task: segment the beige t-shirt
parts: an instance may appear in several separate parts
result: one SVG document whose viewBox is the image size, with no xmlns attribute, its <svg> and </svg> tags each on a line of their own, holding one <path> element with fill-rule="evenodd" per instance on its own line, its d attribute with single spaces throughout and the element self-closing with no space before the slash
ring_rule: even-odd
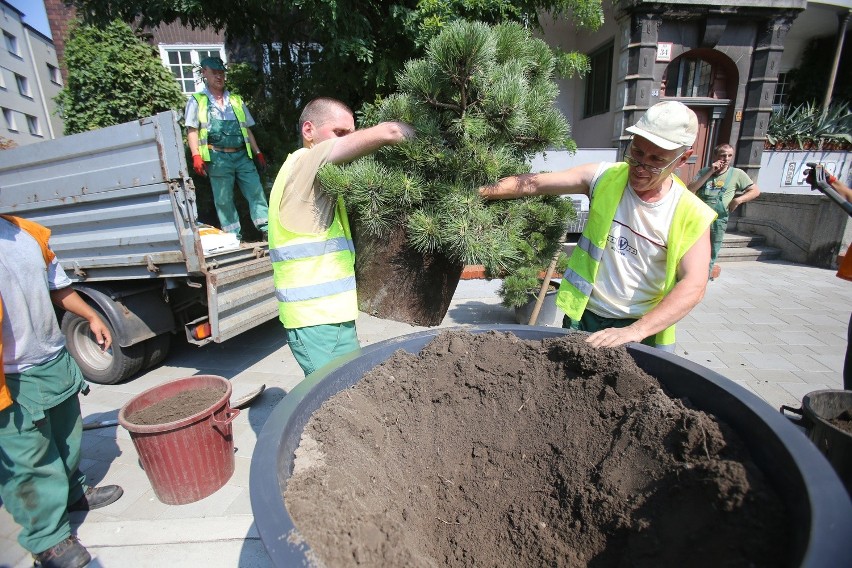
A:
<svg viewBox="0 0 852 568">
<path fill-rule="evenodd" d="M 306 234 L 324 233 L 332 223 L 335 211 L 336 199 L 324 192 L 316 178 L 317 171 L 328 162 L 328 158 L 337 139 L 333 138 L 324 141 L 311 148 L 299 150 L 292 158 L 293 162 L 290 166 L 279 208 L 279 218 L 283 227 L 292 232 Z"/>
</svg>

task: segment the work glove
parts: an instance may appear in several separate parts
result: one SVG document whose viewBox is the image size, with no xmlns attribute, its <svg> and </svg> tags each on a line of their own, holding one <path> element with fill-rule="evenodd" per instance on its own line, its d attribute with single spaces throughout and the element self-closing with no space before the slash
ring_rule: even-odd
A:
<svg viewBox="0 0 852 568">
<path fill-rule="evenodd" d="M 196 174 L 203 176 L 207 176 L 206 167 L 203 158 L 198 154 L 192 156 L 193 164 L 193 168 Z"/>
<path fill-rule="evenodd" d="M 257 152 L 256 155 L 258 165 L 261 171 L 265 171 L 267 168 L 267 162 L 265 157 L 261 152 Z"/>
</svg>

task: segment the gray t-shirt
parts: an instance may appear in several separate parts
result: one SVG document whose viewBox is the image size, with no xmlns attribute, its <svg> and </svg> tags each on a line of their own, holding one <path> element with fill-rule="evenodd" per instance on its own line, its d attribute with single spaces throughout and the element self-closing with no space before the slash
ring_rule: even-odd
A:
<svg viewBox="0 0 852 568">
<path fill-rule="evenodd" d="M 4 372 L 8 374 L 18 373 L 51 360 L 59 355 L 65 344 L 63 335 L 59 327 L 49 292 L 67 287 L 72 283 L 56 259 L 46 266 L 40 244 L 33 236 L 4 219 L 0 217 L 0 298 L 2 298 L 4 315 L 2 324 Z"/>
</svg>

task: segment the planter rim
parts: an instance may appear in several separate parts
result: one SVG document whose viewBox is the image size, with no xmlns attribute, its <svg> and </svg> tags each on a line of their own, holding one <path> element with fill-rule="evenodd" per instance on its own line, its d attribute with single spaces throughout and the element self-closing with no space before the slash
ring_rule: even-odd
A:
<svg viewBox="0 0 852 568">
<path fill-rule="evenodd" d="M 673 397 L 684 397 L 691 392 L 695 407 L 715 415 L 729 424 L 746 444 L 755 462 L 785 502 L 790 520 L 803 527 L 793 538 L 791 565 L 812 568 L 847 563 L 841 559 L 852 559 L 852 503 L 832 466 L 807 437 L 785 417 L 752 392 L 715 372 L 674 354 L 636 343 L 627 345 L 628 351 L 645 371 L 659 379 Z M 577 332 L 556 328 L 501 324 L 489 326 L 463 326 L 431 329 L 381 341 L 333 361 L 306 378 L 282 399 L 270 415 L 260 434 L 252 457 L 250 475 L 250 497 L 257 527 L 266 550 L 276 566 L 309 565 L 310 547 L 303 539 L 290 538 L 296 529 L 284 503 L 283 496 L 292 471 L 293 455 L 306 422 L 320 404 L 338 392 L 356 383 L 369 371 L 399 349 L 418 354 L 439 332 L 464 331 L 476 334 L 492 331 L 513 333 L 522 339 L 539 340 Z M 678 380 L 663 380 L 658 373 L 675 365 L 680 372 Z M 696 395 L 717 399 L 709 403 Z"/>
</svg>

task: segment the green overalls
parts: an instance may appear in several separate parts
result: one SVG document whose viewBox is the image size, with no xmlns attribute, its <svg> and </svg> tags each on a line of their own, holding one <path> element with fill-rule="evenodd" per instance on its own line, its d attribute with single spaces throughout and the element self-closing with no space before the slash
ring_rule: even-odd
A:
<svg viewBox="0 0 852 568">
<path fill-rule="evenodd" d="M 726 198 L 729 192 L 728 188 L 733 170 L 730 166 L 727 173 L 724 177 L 712 177 L 696 192 L 697 196 L 717 214 L 716 220 L 710 226 L 711 246 L 711 262 L 709 268 L 711 273 L 725 235 L 729 218 L 728 206 L 733 196 L 734 189 L 730 189 L 730 198 Z"/>
<path fill-rule="evenodd" d="M 241 238 L 241 228 L 233 194 L 235 180 L 248 203 L 251 219 L 259 231 L 266 231 L 268 221 L 268 209 L 266 197 L 256 168 L 251 158 L 251 152 L 246 129 L 243 124 L 245 116 L 242 110 L 242 100 L 236 95 L 230 95 L 229 100 L 238 120 L 223 120 L 216 118 L 209 111 L 209 100 L 205 93 L 195 93 L 195 97 L 198 102 L 199 134 L 200 154 L 207 164 L 207 170 L 213 194 L 217 214 L 223 231 L 236 234 Z M 218 148 L 240 150 L 229 152 L 210 149 L 208 145 Z"/>
</svg>

